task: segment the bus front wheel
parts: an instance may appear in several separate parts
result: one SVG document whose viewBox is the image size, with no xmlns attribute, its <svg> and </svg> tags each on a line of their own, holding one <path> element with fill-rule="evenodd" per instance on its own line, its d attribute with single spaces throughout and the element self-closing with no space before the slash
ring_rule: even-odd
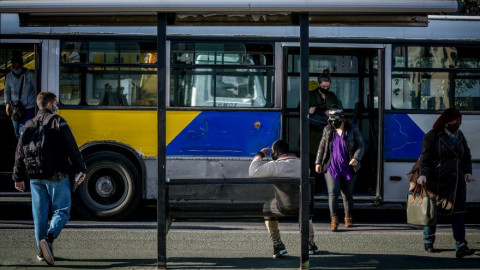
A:
<svg viewBox="0 0 480 270">
<path fill-rule="evenodd" d="M 116 152 L 104 151 L 92 154 L 86 157 L 85 161 L 87 168 L 87 172 L 85 180 L 78 188 L 73 195 L 75 202 L 77 208 L 81 214 L 90 219 L 101 220 L 116 220 L 124 218 L 132 212 L 136 207 L 141 197 L 141 180 L 138 172 L 130 160 Z"/>
</svg>

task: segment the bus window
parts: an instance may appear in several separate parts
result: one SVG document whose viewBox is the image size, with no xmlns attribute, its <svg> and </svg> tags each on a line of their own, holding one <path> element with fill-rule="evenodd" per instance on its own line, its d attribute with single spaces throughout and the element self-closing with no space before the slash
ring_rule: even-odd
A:
<svg viewBox="0 0 480 270">
<path fill-rule="evenodd" d="M 273 103 L 274 72 L 273 65 L 273 46 L 261 44 L 225 43 L 186 43 L 182 42 L 172 45 L 171 61 L 172 65 L 171 72 L 171 97 L 170 106 L 185 107 L 271 107 Z"/>
<path fill-rule="evenodd" d="M 60 69 L 60 85 L 59 98 L 63 105 L 79 105 L 81 99 L 80 94 L 82 82 L 81 84 L 82 72 L 77 68 L 66 67 L 62 66 Z"/>
<path fill-rule="evenodd" d="M 334 92 L 341 102 L 344 109 L 353 109 L 359 100 L 360 77 L 359 68 L 359 60 L 358 56 L 345 54 L 337 55 L 316 54 L 316 49 L 312 48 L 310 53 L 309 64 L 310 81 L 318 81 L 318 74 L 322 73 L 324 69 L 329 69 L 331 76 L 331 82 L 330 91 Z M 300 56 L 295 50 L 293 54 L 288 54 L 288 64 L 287 93 L 288 97 L 287 104 L 287 108 L 297 108 L 299 103 L 300 79 Z"/>
<path fill-rule="evenodd" d="M 86 75 L 86 100 L 88 105 L 113 106 L 156 106 L 156 92 L 157 86 L 156 73 L 149 71 L 137 70 L 135 71 L 130 68 L 124 69 L 120 68 L 119 72 L 112 73 L 107 71 L 102 72 L 94 71 L 88 72 Z"/>
<path fill-rule="evenodd" d="M 477 48 L 465 47 L 457 47 L 435 46 L 432 45 L 428 46 L 398 46 L 393 48 L 392 71 L 392 107 L 396 109 L 415 109 L 442 110 L 454 106 L 463 110 L 480 110 L 480 53 Z"/>
<path fill-rule="evenodd" d="M 124 106 L 155 106 L 157 90 L 156 61 L 156 44 L 152 42 L 114 41 L 86 42 L 65 42 L 62 46 L 60 70 L 60 102 L 64 105 Z"/>
<path fill-rule="evenodd" d="M 480 74 L 470 73 L 459 73 L 455 80 L 455 105 L 458 109 L 463 110 L 480 110 Z"/>
<path fill-rule="evenodd" d="M 450 100 L 448 96 L 450 82 L 448 73 L 444 72 L 394 72 L 392 75 L 392 87 L 393 91 L 392 100 L 392 105 L 394 108 L 413 109 L 418 109 L 443 110 L 451 106 Z"/>
</svg>

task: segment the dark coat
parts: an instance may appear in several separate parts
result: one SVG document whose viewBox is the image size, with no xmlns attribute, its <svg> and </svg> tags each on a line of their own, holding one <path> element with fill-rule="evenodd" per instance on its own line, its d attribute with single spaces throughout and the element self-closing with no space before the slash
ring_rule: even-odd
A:
<svg viewBox="0 0 480 270">
<path fill-rule="evenodd" d="M 458 140 L 454 143 L 444 131 L 437 132 L 431 129 L 425 136 L 423 140 L 420 168 L 420 174 L 426 176 L 427 181 L 426 186 L 428 196 L 437 196 L 438 213 L 443 214 L 452 214 L 466 211 L 466 189 L 465 174 L 472 174 L 472 164 L 470 151 L 465 138 L 462 132 L 458 130 Z"/>
<path fill-rule="evenodd" d="M 56 115 L 47 123 L 44 121 L 48 115 L 54 113 L 48 109 L 41 109 L 35 117 L 27 122 L 23 129 L 33 128 L 36 122 L 40 121 L 44 124 L 50 124 L 49 129 L 45 136 L 51 136 L 50 140 L 53 144 L 51 149 L 46 150 L 50 152 L 49 156 L 53 158 L 47 162 L 52 172 L 65 174 L 71 176 L 80 172 L 85 172 L 86 168 L 83 159 L 71 130 L 66 121 L 61 116 Z M 15 162 L 12 178 L 16 182 L 27 181 L 29 178 L 26 171 L 24 159 L 25 157 L 22 141 L 22 134 L 17 144 Z M 45 180 L 52 180 L 57 181 L 60 179 L 52 179 L 54 178 Z"/>
<path fill-rule="evenodd" d="M 349 160 L 350 159 L 354 158 L 358 160 L 358 164 L 350 171 L 357 172 L 360 168 L 360 160 L 362 159 L 365 149 L 363 139 L 359 130 L 356 125 L 345 121 L 344 128 L 345 135 L 343 136 L 345 143 L 349 156 Z M 315 164 L 321 164 L 323 172 L 326 172 L 330 164 L 332 148 L 333 137 L 335 130 L 331 125 L 327 125 L 324 129 L 320 143 L 318 148 L 316 160 Z"/>
<path fill-rule="evenodd" d="M 325 102 L 325 108 L 319 108 L 322 98 L 318 88 L 309 92 L 309 107 L 317 107 L 320 111 L 315 113 L 324 113 L 325 110 L 329 110 L 333 105 L 337 105 L 337 107 L 342 108 L 341 102 L 334 93 L 330 91 L 326 91 Z M 323 130 L 323 126 L 318 127 L 310 126 L 309 131 L 309 152 L 311 155 L 315 155 L 317 151 L 319 145 Z"/>
</svg>

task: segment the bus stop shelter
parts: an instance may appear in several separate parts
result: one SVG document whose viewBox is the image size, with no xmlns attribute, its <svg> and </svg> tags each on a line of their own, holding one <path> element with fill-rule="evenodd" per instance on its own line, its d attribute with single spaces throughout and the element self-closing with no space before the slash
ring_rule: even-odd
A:
<svg viewBox="0 0 480 270">
<path fill-rule="evenodd" d="M 339 0 L 335 1 L 319 0 L 298 1 L 252 0 L 223 1 L 213 0 L 194 1 L 190 0 L 140 0 L 136 1 L 120 0 L 52 0 L 46 1 L 24 0 L 0 0 L 0 13 L 19 13 L 21 26 L 110 26 L 157 25 L 157 84 L 158 168 L 157 233 L 157 269 L 167 269 L 166 227 L 168 200 L 166 196 L 166 158 L 165 154 L 166 140 L 166 99 L 167 63 L 166 54 L 167 26 L 298 26 L 300 47 L 300 116 L 300 140 L 302 175 L 299 183 L 301 194 L 307 194 L 309 177 L 308 134 L 308 99 L 309 27 L 314 26 L 427 26 L 429 14 L 451 13 L 457 10 L 457 0 L 427 0 L 423 1 L 413 0 Z M 301 242 L 300 269 L 309 269 L 308 238 L 308 196 L 301 196 L 302 200 L 299 215 Z"/>
</svg>

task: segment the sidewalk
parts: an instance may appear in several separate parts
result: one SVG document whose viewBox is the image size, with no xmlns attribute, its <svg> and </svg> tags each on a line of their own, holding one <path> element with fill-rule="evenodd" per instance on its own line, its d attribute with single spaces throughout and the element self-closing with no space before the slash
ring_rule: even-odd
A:
<svg viewBox="0 0 480 270">
<path fill-rule="evenodd" d="M 435 247 L 442 251 L 434 254 L 426 253 L 423 249 L 421 229 L 401 224 L 388 224 L 376 225 L 363 223 L 347 230 L 341 226 L 338 233 L 328 232 L 328 223 L 315 223 L 315 240 L 321 252 L 310 258 L 310 269 L 479 269 L 480 263 L 479 252 L 468 258 L 456 259 L 450 225 L 439 225 Z M 174 223 L 168 236 L 167 251 L 167 269 L 298 269 L 300 265 L 300 237 L 297 224 L 291 221 L 281 222 L 280 226 L 283 241 L 287 247 L 289 256 L 281 259 L 272 259 L 272 244 L 262 221 L 239 222 L 235 221 L 179 221 Z M 56 269 L 156 269 L 156 222 L 109 223 L 72 221 L 54 243 L 56 259 Z M 0 249 L 0 269 L 53 269 L 42 262 L 38 262 L 35 257 L 36 252 L 32 226 L 30 221 L 0 221 L 0 238 L 2 242 Z M 480 225 L 467 226 L 467 237 L 471 248 L 480 248 Z"/>
</svg>

